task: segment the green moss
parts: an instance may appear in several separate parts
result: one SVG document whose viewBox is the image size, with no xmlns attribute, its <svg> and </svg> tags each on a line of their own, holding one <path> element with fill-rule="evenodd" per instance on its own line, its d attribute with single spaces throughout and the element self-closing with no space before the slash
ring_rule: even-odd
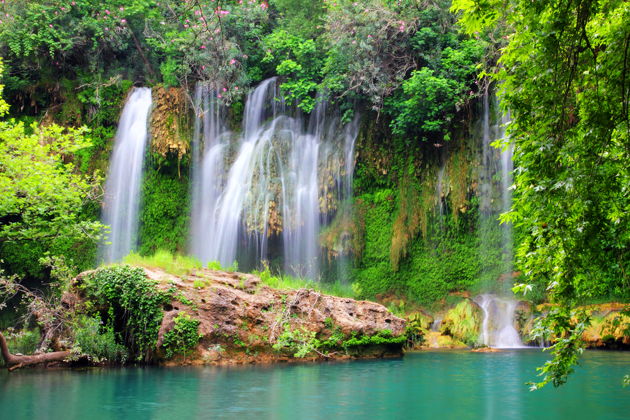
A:
<svg viewBox="0 0 630 420">
<path fill-rule="evenodd" d="M 179 179 L 173 167 L 165 166 L 159 170 L 155 168 L 148 170 L 143 183 L 143 205 L 141 209 L 139 233 L 140 247 L 139 252 L 143 255 L 150 255 L 160 250 L 165 250 L 171 253 L 181 252 L 185 250 L 186 239 L 188 235 L 187 229 L 189 209 L 189 192 L 188 177 L 183 176 Z"/>
<path fill-rule="evenodd" d="M 441 325 L 440 332 L 444 334 L 452 337 L 456 340 L 462 341 L 469 346 L 474 346 L 478 343 L 479 339 L 480 328 L 482 317 L 480 310 L 472 301 L 466 299 L 447 312 L 444 317 Z"/>
</svg>

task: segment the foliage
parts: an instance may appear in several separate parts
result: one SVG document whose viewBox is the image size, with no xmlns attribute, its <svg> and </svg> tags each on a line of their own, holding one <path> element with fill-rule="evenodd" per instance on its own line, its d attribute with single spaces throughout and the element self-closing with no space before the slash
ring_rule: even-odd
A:
<svg viewBox="0 0 630 420">
<path fill-rule="evenodd" d="M 362 335 L 354 332 L 348 337 L 342 333 L 338 327 L 336 328 L 332 325 L 327 326 L 333 330 L 329 337 L 324 340 L 317 338 L 317 332 L 308 330 L 304 327 L 296 328 L 292 328 L 288 322 L 283 325 L 283 331 L 276 339 L 272 347 L 277 351 L 287 351 L 292 353 L 293 357 L 300 358 L 306 357 L 310 354 L 315 354 L 325 357 L 329 356 L 328 351 L 343 349 L 346 353 L 359 351 L 362 348 L 377 345 L 399 345 L 407 342 L 410 337 L 406 334 L 402 334 L 398 336 L 394 336 L 390 330 L 383 330 L 371 335 Z"/>
<path fill-rule="evenodd" d="M 76 322 L 73 328 L 74 342 L 72 352 L 78 356 L 87 355 L 93 361 L 98 363 L 102 362 L 119 363 L 124 364 L 127 358 L 127 351 L 125 346 L 117 342 L 113 327 L 110 325 L 103 325 L 100 319 L 90 317 L 83 315 Z"/>
<path fill-rule="evenodd" d="M 411 77 L 405 80 L 401 85 L 402 92 L 388 100 L 387 112 L 394 116 L 391 125 L 394 134 L 416 136 L 425 140 L 431 138 L 437 141 L 450 140 L 450 134 L 448 130 L 451 126 L 456 112 L 473 97 L 472 84 L 473 77 L 476 72 L 476 66 L 482 57 L 483 46 L 475 40 L 468 40 L 460 43 L 459 48 L 455 49 L 448 47 L 442 51 L 442 56 L 436 68 L 426 67 L 413 71 Z"/>
<path fill-rule="evenodd" d="M 627 57 L 630 28 L 630 7 L 621 0 L 541 1 L 533 3 L 521 0 L 477 2 L 456 0 L 452 7 L 462 13 L 460 21 L 468 32 L 487 36 L 502 27 L 506 34 L 498 66 L 489 68 L 488 72 L 500 83 L 503 106 L 511 112 L 512 120 L 508 128 L 508 136 L 514 145 L 514 204 L 503 220 L 515 223 L 523 232 L 523 240 L 517 250 L 517 261 L 527 284 L 546 289 L 551 299 L 566 306 L 565 313 L 556 315 L 548 325 L 562 338 L 554 347 L 554 359 L 543 367 L 546 378 L 539 386 L 551 381 L 556 385 L 563 384 L 579 354 L 581 321 L 576 324 L 569 322 L 569 311 L 577 299 L 613 294 L 623 298 L 629 297 L 628 259 L 630 202 L 627 189 L 630 178 L 628 167 L 629 114 L 630 96 L 627 91 L 628 69 Z"/>
<path fill-rule="evenodd" d="M 272 346 L 274 350 L 279 351 L 287 350 L 293 354 L 293 357 L 302 358 L 309 354 L 317 351 L 319 340 L 316 339 L 316 332 L 303 328 L 291 329 L 290 323 L 285 323 L 283 331 L 276 339 L 275 343 Z"/>
<path fill-rule="evenodd" d="M 202 336 L 198 331 L 200 322 L 189 315 L 185 312 L 180 312 L 174 319 L 174 324 L 173 328 L 165 333 L 162 347 L 164 348 L 166 357 L 170 359 L 177 354 L 181 354 L 185 357 L 189 354 L 191 350 L 195 348 Z"/>
<path fill-rule="evenodd" d="M 84 287 L 87 300 L 94 306 L 101 309 L 101 317 L 106 325 L 113 325 L 115 333 L 120 335 L 129 353 L 130 358 L 135 361 L 149 361 L 155 348 L 163 315 L 162 305 L 169 302 L 172 296 L 168 292 L 160 291 L 157 287 L 157 283 L 147 278 L 142 268 L 136 268 L 126 265 L 120 265 L 101 268 L 86 277 Z"/>
<path fill-rule="evenodd" d="M 304 39 L 290 34 L 283 29 L 278 29 L 265 38 L 264 42 L 267 53 L 262 62 L 275 62 L 277 75 L 286 76 L 286 81 L 280 85 L 287 100 L 296 102 L 299 108 L 306 112 L 310 112 L 314 109 L 315 103 L 314 96 L 318 86 L 317 82 L 322 64 L 322 60 L 318 53 L 315 41 L 311 39 Z"/>
<path fill-rule="evenodd" d="M 26 329 L 16 330 L 13 328 L 8 328 L 7 330 L 2 332 L 2 333 L 6 340 L 10 352 L 14 354 L 16 353 L 25 354 L 33 354 L 37 349 L 39 345 L 41 337 L 38 329 Z"/>
<path fill-rule="evenodd" d="M 443 334 L 448 335 L 464 343 L 469 346 L 476 346 L 479 342 L 479 327 L 481 324 L 481 316 L 477 307 L 469 300 L 463 300 L 446 313 L 441 324 L 440 330 Z"/>
<path fill-rule="evenodd" d="M 573 366 L 578 363 L 579 357 L 583 353 L 584 345 L 581 338 L 584 331 L 590 323 L 590 317 L 582 310 L 570 310 L 563 307 L 553 309 L 548 315 L 538 319 L 536 325 L 531 334 L 533 340 L 540 339 L 549 341 L 552 337 L 555 343 L 544 351 L 550 351 L 554 358 L 548 361 L 541 367 L 537 368 L 543 378 L 541 382 L 535 383 L 529 383 L 531 390 L 536 390 L 551 382 L 556 387 L 566 383 L 568 377 L 574 370 Z"/>
<path fill-rule="evenodd" d="M 96 198 L 95 187 L 99 180 L 98 173 L 93 177 L 87 177 L 76 173 L 72 160 L 75 153 L 88 145 L 85 138 L 86 128 L 68 129 L 53 124 L 45 127 L 35 124 L 30 127 L 30 135 L 22 123 L 4 119 L 0 125 L 0 246 L 5 247 L 33 246 L 42 253 L 51 252 L 56 253 L 68 246 L 81 241 L 95 242 L 100 235 L 101 224 L 84 218 L 81 209 L 85 203 Z M 0 117 L 5 115 L 8 109 L 7 103 L 0 99 Z"/>
<path fill-rule="evenodd" d="M 124 258 L 124 262 L 131 265 L 149 268 L 160 268 L 169 273 L 177 276 L 186 275 L 203 268 L 202 263 L 193 257 L 189 256 L 185 256 L 178 254 L 174 255 L 167 251 L 163 250 L 159 250 L 151 256 L 142 256 L 133 252 Z"/>
<path fill-rule="evenodd" d="M 150 169 L 146 174 L 142 183 L 143 205 L 140 212 L 139 238 L 140 246 L 139 252 L 143 255 L 149 255 L 155 253 L 159 250 L 165 250 L 171 253 L 181 252 L 185 248 L 188 231 L 188 177 L 177 178 L 175 174 L 169 175 L 165 170 Z"/>
<path fill-rule="evenodd" d="M 298 278 L 286 275 L 280 275 L 276 276 L 272 274 L 267 266 L 263 271 L 255 271 L 252 273 L 260 277 L 261 283 L 270 287 L 282 290 L 286 290 L 309 289 L 317 291 L 321 293 L 336 296 L 354 298 L 355 294 L 351 286 L 345 285 L 338 282 L 333 283 L 321 282 L 315 282 L 309 279 L 303 278 Z"/>
<path fill-rule="evenodd" d="M 346 340 L 341 344 L 347 351 L 350 349 L 375 345 L 401 344 L 407 342 L 407 337 L 404 333 L 399 336 L 393 336 L 392 331 L 385 329 L 387 330 L 382 330 L 373 335 L 363 335 L 361 336 L 354 333 Z"/>
</svg>

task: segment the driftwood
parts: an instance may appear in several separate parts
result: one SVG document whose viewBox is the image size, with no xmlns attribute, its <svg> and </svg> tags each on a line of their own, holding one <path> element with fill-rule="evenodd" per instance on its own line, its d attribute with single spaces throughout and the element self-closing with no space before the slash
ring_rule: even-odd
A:
<svg viewBox="0 0 630 420">
<path fill-rule="evenodd" d="M 0 332 L 0 350 L 5 361 L 8 370 L 11 371 L 29 365 L 53 362 L 60 362 L 67 358 L 72 353 L 69 351 L 60 351 L 48 353 L 44 353 L 33 355 L 14 355 L 10 353 L 4 336 Z"/>
</svg>

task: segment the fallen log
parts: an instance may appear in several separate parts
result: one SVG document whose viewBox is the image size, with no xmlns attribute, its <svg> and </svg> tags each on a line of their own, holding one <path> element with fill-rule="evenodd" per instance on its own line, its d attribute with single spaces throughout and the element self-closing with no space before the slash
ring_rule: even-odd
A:
<svg viewBox="0 0 630 420">
<path fill-rule="evenodd" d="M 53 362 L 60 362 L 70 356 L 71 352 L 69 351 L 61 351 L 31 355 L 15 355 L 10 353 L 4 336 L 0 332 L 0 350 L 9 371 L 12 371 L 19 368 L 30 365 Z"/>
</svg>

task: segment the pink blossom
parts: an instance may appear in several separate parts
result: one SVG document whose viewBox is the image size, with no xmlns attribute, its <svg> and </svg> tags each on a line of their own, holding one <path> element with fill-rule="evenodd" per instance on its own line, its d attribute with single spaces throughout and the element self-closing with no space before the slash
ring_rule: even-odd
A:
<svg viewBox="0 0 630 420">
<path fill-rule="evenodd" d="M 124 24 L 127 22 L 126 19 L 121 19 L 121 23 Z"/>
<path fill-rule="evenodd" d="M 222 95 L 221 94 L 217 94 L 217 96 L 218 98 L 222 98 Z"/>
<path fill-rule="evenodd" d="M 204 49 L 206 49 L 206 47 L 207 46 L 203 45 L 199 48 Z"/>
<path fill-rule="evenodd" d="M 227 90 L 227 88 L 223 87 L 222 90 L 224 92 L 228 91 Z"/>
<path fill-rule="evenodd" d="M 237 62 L 236 61 L 235 59 L 231 59 L 230 62 L 231 65 L 233 65 Z"/>
<path fill-rule="evenodd" d="M 108 16 L 110 13 L 110 11 L 106 9 L 105 12 Z"/>
<path fill-rule="evenodd" d="M 51 24 L 48 25 L 50 26 L 48 27 L 53 28 L 53 25 Z"/>
<path fill-rule="evenodd" d="M 202 70 L 205 70 L 206 68 L 206 66 L 204 65 L 202 65 Z"/>
</svg>

